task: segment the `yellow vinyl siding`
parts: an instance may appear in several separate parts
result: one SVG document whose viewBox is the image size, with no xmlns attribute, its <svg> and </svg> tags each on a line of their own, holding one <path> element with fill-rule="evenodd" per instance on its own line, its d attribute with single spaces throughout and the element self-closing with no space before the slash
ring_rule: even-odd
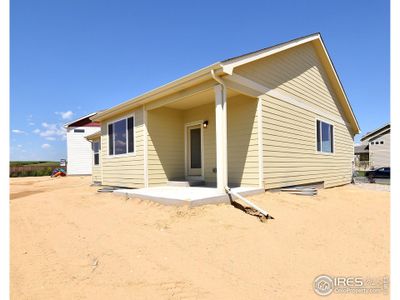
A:
<svg viewBox="0 0 400 300">
<path fill-rule="evenodd" d="M 148 111 L 147 119 L 148 127 L 148 166 L 149 186 L 164 185 L 170 180 L 184 179 L 184 141 L 183 116 L 181 111 L 169 108 L 160 108 L 158 109 Z"/>
<path fill-rule="evenodd" d="M 320 61 L 317 56 L 313 44 L 302 45 L 246 65 L 240 67 L 235 72 L 270 88 L 283 91 L 305 100 L 318 107 L 336 115 L 341 115 L 343 111 L 338 101 L 332 99 L 334 93 L 329 83 L 328 78 Z"/>
<path fill-rule="evenodd" d="M 184 179 L 185 173 L 185 143 L 184 139 L 185 125 L 189 123 L 208 120 L 208 128 L 203 128 L 204 162 L 204 179 L 207 185 L 216 185 L 216 147 L 215 116 L 215 104 L 213 102 L 186 110 L 180 110 L 168 108 L 160 108 L 148 111 L 148 170 L 150 186 L 165 185 L 168 180 Z M 258 186 L 258 160 L 257 123 L 255 117 L 257 105 L 257 100 L 243 95 L 228 98 L 228 168 L 229 185 Z"/>
<path fill-rule="evenodd" d="M 312 44 L 306 44 L 243 66 L 235 70 L 238 74 L 275 90 L 283 92 L 312 105 L 322 112 L 327 112 L 343 120 L 343 122 L 332 120 L 315 112 L 291 104 L 271 96 L 263 96 L 262 105 L 264 177 L 265 188 L 267 189 L 318 182 L 324 182 L 324 187 L 329 187 L 349 183 L 351 179 L 353 152 L 353 133 L 346 121 L 343 112 L 326 74 Z M 334 154 L 329 154 L 316 153 L 316 118 L 331 123 L 334 127 Z"/>
<path fill-rule="evenodd" d="M 351 179 L 351 164 L 353 156 L 353 139 L 346 125 L 334 121 L 328 120 L 334 127 L 334 154 L 325 154 L 317 153 L 316 148 L 316 118 L 325 119 L 316 114 L 269 96 L 263 100 L 263 127 L 264 173 L 265 189 L 276 188 L 286 186 L 304 184 L 316 182 L 324 182 L 325 187 L 329 187 L 349 183 Z"/>
<path fill-rule="evenodd" d="M 101 156 L 102 178 L 102 184 L 105 185 L 126 187 L 135 188 L 140 188 L 144 186 L 144 164 L 143 121 L 143 112 L 142 107 L 135 110 L 130 111 L 115 117 L 102 121 L 101 130 Z M 108 133 L 107 124 L 123 117 L 132 115 L 135 112 L 135 134 L 134 138 L 135 146 L 135 154 L 131 153 L 119 156 L 109 156 L 108 141 Z"/>
<path fill-rule="evenodd" d="M 228 177 L 229 185 L 234 186 L 258 186 L 258 154 L 257 121 L 256 115 L 257 111 L 257 99 L 248 97 L 243 95 L 239 95 L 228 99 L 227 109 L 228 125 Z"/>
<path fill-rule="evenodd" d="M 102 173 L 101 164 L 101 153 L 102 151 L 101 146 L 103 145 L 100 145 L 99 154 L 99 165 L 94 165 L 94 153 L 92 149 L 92 182 L 100 182 L 101 184 L 102 180 L 101 173 Z M 99 138 L 92 140 L 92 144 L 94 142 L 100 142 L 101 144 L 100 138 Z"/>
</svg>

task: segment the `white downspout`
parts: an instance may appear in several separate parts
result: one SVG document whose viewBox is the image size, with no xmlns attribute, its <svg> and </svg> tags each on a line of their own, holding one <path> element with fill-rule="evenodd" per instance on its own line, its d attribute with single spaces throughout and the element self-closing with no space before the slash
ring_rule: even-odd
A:
<svg viewBox="0 0 400 300">
<path fill-rule="evenodd" d="M 269 217 L 269 214 L 264 210 L 260 208 L 244 197 L 239 194 L 240 193 L 233 192 L 229 186 L 228 185 L 227 162 L 227 112 L 226 103 L 227 105 L 226 98 L 226 87 L 225 83 L 220 77 L 216 76 L 214 70 L 211 70 L 211 74 L 214 80 L 216 81 L 221 85 L 223 94 L 224 94 L 225 99 L 223 110 L 223 141 L 225 144 L 223 156 L 226 161 L 224 173 L 224 188 L 226 193 L 234 196 L 240 199 L 266 217 Z M 217 171 L 218 173 L 218 168 Z"/>
</svg>

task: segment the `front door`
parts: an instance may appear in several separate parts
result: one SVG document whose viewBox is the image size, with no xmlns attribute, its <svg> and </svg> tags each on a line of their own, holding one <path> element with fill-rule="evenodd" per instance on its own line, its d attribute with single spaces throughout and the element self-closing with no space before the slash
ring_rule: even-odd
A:
<svg viewBox="0 0 400 300">
<path fill-rule="evenodd" d="M 187 128 L 187 161 L 186 163 L 188 176 L 201 176 L 202 174 L 202 128 L 200 123 L 199 125 L 189 126 Z"/>
</svg>

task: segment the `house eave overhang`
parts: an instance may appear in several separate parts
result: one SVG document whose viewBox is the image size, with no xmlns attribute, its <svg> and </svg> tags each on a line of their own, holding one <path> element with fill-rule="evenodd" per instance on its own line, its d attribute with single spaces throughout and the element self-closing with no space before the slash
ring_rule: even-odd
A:
<svg viewBox="0 0 400 300">
<path fill-rule="evenodd" d="M 203 82 L 212 78 L 211 74 L 211 70 L 214 70 L 216 74 L 223 74 L 222 68 L 219 62 L 204 68 L 159 87 L 141 95 L 130 99 L 122 103 L 111 108 L 96 114 L 95 116 L 91 117 L 91 120 L 97 122 L 107 119 L 124 112 L 127 110 L 132 109 L 158 99 L 165 96 L 172 94 L 184 89 Z"/>
<path fill-rule="evenodd" d="M 388 123 L 384 125 L 375 130 L 364 135 L 360 140 L 361 141 L 369 140 L 372 139 L 378 135 L 384 134 L 390 131 L 390 123 Z"/>
<path fill-rule="evenodd" d="M 90 141 L 97 139 L 101 137 L 101 130 L 97 131 L 95 133 L 85 136 L 86 139 Z"/>
<path fill-rule="evenodd" d="M 239 67 L 243 65 L 286 50 L 306 43 L 312 43 L 318 50 L 319 55 L 326 61 L 327 68 L 335 91 L 346 114 L 346 116 L 354 134 L 361 133 L 360 128 L 347 96 L 325 46 L 320 33 L 315 33 L 310 35 L 292 40 L 281 44 L 232 58 L 216 63 L 173 81 L 134 98 L 128 100 L 107 110 L 98 113 L 90 119 L 96 122 L 101 122 L 101 121 L 123 113 L 127 110 L 133 109 L 141 105 L 144 105 L 150 102 L 213 78 L 211 74 L 212 69 L 216 75 L 225 76 L 233 75 L 235 68 Z"/>
<path fill-rule="evenodd" d="M 224 73 L 231 75 L 234 73 L 234 69 L 243 65 L 289 49 L 306 43 L 311 43 L 320 50 L 320 54 L 327 60 L 328 70 L 331 74 L 334 82 L 334 87 L 339 97 L 342 98 L 341 104 L 347 113 L 349 121 L 354 133 L 357 134 L 361 132 L 359 125 L 352 108 L 337 72 L 326 48 L 320 33 L 315 33 L 307 36 L 299 38 L 271 47 L 240 56 L 229 59 L 221 62 L 221 65 Z"/>
</svg>

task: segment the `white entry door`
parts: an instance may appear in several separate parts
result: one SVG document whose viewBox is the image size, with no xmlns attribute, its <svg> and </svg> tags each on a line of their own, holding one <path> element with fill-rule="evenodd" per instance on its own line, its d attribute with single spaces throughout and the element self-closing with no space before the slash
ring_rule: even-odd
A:
<svg viewBox="0 0 400 300">
<path fill-rule="evenodd" d="M 187 139 L 186 143 L 187 143 L 186 147 L 187 151 L 187 159 L 186 163 L 188 176 L 202 176 L 202 167 L 203 163 L 202 161 L 203 157 L 202 153 L 203 149 L 202 144 L 203 143 L 202 138 L 202 128 L 201 123 L 197 125 L 189 126 L 187 128 Z"/>
</svg>

